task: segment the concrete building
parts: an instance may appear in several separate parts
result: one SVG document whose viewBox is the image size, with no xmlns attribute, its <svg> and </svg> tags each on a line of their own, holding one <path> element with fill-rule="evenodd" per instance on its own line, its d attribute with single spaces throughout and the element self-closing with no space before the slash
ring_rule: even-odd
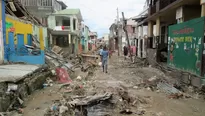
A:
<svg viewBox="0 0 205 116">
<path fill-rule="evenodd" d="M 1 3 L 2 10 L 2 14 L 1 18 L 2 22 L 1 26 L 2 26 L 1 30 L 3 34 L 1 35 L 0 35 L 2 42 L 0 42 L 4 45 L 0 46 L 4 48 L 0 50 L 4 51 L 4 59 L 3 59 L 5 63 L 10 62 L 22 62 L 30 64 L 45 64 L 45 48 L 47 41 L 47 37 L 48 33 L 46 32 L 47 28 L 40 25 L 35 18 L 31 18 L 30 15 L 26 9 L 22 9 L 22 5 L 18 2 L 11 2 L 9 5 L 8 1 L 5 1 Z M 12 6 L 12 8 L 10 4 L 14 4 Z M 12 9 L 16 9 L 13 12 Z"/>
<path fill-rule="evenodd" d="M 83 20 L 80 10 L 81 9 L 67 9 L 63 10 L 50 14 L 48 18 L 48 27 L 52 29 L 51 31 L 52 37 L 51 43 L 54 45 L 57 45 L 65 49 L 65 51 L 68 51 L 73 54 L 78 52 L 78 44 L 81 40 L 82 34 L 81 27 L 81 23 Z"/>
<path fill-rule="evenodd" d="M 121 19 L 120 21 L 113 23 L 109 29 L 110 29 L 109 40 L 110 38 L 109 43 L 111 48 L 109 49 L 113 50 L 117 50 L 118 50 L 118 48 L 121 55 L 124 46 L 127 46 L 128 43 L 127 42 L 125 33 L 123 29 L 123 20 Z M 128 37 L 130 41 L 131 47 L 132 47 L 134 52 L 136 51 L 135 44 L 137 34 L 136 33 L 136 28 L 137 24 L 134 20 L 133 22 L 133 18 L 128 18 L 130 19 L 126 19 L 126 28 L 128 33 Z"/>
<path fill-rule="evenodd" d="M 90 40 L 88 41 L 89 45 L 89 50 L 94 50 L 96 47 L 96 41 L 98 37 L 98 36 L 97 32 L 89 32 L 89 34 Z"/>
<path fill-rule="evenodd" d="M 109 43 L 109 34 L 105 34 L 104 33 L 103 40 L 107 46 Z"/>
<path fill-rule="evenodd" d="M 139 28 L 142 26 L 148 26 L 147 32 L 148 30 L 147 49 L 147 55 L 148 61 L 152 64 L 158 62 L 167 62 L 169 67 L 170 67 L 188 72 L 190 75 L 188 76 L 183 76 L 181 80 L 186 83 L 188 83 L 199 87 L 205 83 L 204 79 L 205 70 L 204 66 L 205 66 L 204 56 L 202 52 L 204 50 L 199 46 L 204 46 L 200 43 L 204 43 L 204 26 L 205 6 L 204 1 L 200 0 L 150 0 L 147 2 L 148 6 L 148 10 L 147 16 L 138 18 L 138 24 Z M 189 76 L 194 74 L 196 76 Z"/>
<path fill-rule="evenodd" d="M 49 15 L 57 11 L 63 10 L 66 9 L 67 6 L 61 1 L 53 0 L 17 0 L 23 5 L 24 5 L 27 10 L 32 14 L 39 19 L 42 24 L 47 25 L 47 19 L 48 15 Z"/>
<path fill-rule="evenodd" d="M 82 31 L 83 35 L 81 40 L 82 50 L 83 52 L 87 52 L 88 50 L 88 40 L 90 40 L 89 33 L 90 32 L 89 27 L 84 24 L 82 24 Z"/>
</svg>

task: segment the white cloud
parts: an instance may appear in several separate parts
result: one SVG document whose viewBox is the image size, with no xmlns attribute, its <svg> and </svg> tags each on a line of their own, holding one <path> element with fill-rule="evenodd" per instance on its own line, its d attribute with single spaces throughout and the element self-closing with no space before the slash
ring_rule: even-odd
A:
<svg viewBox="0 0 205 116">
<path fill-rule="evenodd" d="M 117 14 L 117 7 L 119 10 L 119 15 L 121 18 L 121 12 L 124 12 L 126 18 L 127 18 L 138 15 L 143 9 L 143 8 L 145 1 L 146 0 L 61 0 L 63 1 L 67 4 L 68 8 L 78 8 L 80 9 L 83 16 L 84 21 L 87 26 L 92 30 L 90 31 L 97 31 L 99 36 L 101 36 L 105 33 L 108 33 L 110 25 L 113 23 L 116 18 Z"/>
</svg>

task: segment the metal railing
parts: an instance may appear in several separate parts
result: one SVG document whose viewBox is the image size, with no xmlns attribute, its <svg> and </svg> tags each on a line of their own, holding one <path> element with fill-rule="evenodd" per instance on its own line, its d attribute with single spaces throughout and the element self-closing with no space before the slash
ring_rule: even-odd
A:
<svg viewBox="0 0 205 116">
<path fill-rule="evenodd" d="M 51 7 L 55 10 L 57 11 L 62 9 L 62 6 L 55 0 L 18 0 L 22 3 L 21 4 L 27 7 L 35 6 L 42 7 Z"/>
</svg>

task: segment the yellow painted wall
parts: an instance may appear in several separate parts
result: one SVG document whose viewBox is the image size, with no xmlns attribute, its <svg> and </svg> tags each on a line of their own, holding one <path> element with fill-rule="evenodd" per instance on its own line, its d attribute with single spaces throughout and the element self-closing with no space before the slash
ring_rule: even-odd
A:
<svg viewBox="0 0 205 116">
<path fill-rule="evenodd" d="M 32 34 L 33 30 L 32 29 L 32 24 L 28 23 L 21 22 L 14 18 L 9 17 L 11 16 L 6 16 L 6 22 L 13 23 L 13 27 L 15 28 L 14 35 L 15 39 L 14 37 L 14 43 L 17 44 L 17 34 L 24 34 L 24 44 L 27 44 L 27 34 Z M 6 41 L 7 45 L 9 43 L 8 38 L 8 34 L 10 29 L 6 29 Z"/>
<path fill-rule="evenodd" d="M 43 27 L 40 27 L 39 30 L 39 35 L 40 45 L 40 49 L 43 50 L 44 50 L 44 44 L 43 31 Z"/>
</svg>

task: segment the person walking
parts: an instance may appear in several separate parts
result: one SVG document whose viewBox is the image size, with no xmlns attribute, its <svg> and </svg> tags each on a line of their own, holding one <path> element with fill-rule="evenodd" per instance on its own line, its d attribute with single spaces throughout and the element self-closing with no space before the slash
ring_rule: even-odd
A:
<svg viewBox="0 0 205 116">
<path fill-rule="evenodd" d="M 99 52 L 100 58 L 102 63 L 102 55 L 103 47 L 101 45 Z"/>
<path fill-rule="evenodd" d="M 127 46 L 125 46 L 123 47 L 124 57 L 125 61 L 128 54 L 128 50 Z"/>
<path fill-rule="evenodd" d="M 106 47 L 106 45 L 103 49 L 102 54 L 102 64 L 103 72 L 109 73 L 108 72 L 108 59 L 109 53 Z"/>
</svg>

